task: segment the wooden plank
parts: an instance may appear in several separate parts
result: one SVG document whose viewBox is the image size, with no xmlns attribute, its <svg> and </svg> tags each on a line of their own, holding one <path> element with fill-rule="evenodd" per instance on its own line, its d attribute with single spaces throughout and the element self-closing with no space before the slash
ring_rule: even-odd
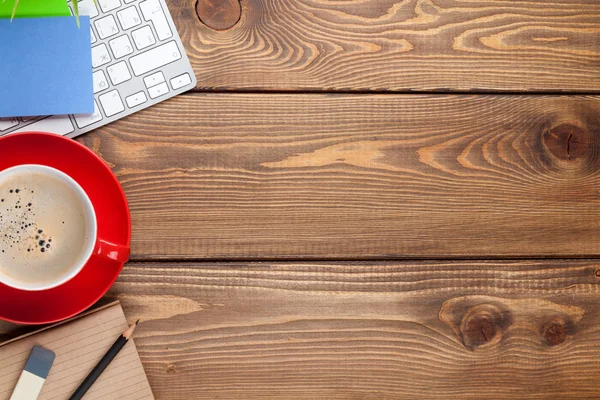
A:
<svg viewBox="0 0 600 400">
<path fill-rule="evenodd" d="M 600 256 L 600 191 L 600 97 L 551 96 L 299 95 L 196 94 L 175 98 L 84 136 L 81 140 L 107 161 L 121 180 L 130 203 L 133 222 L 133 260 L 168 259 L 349 259 L 479 257 Z"/>
<path fill-rule="evenodd" d="M 129 320 L 143 318 L 135 340 L 157 399 L 251 398 L 494 399 L 599 399 L 600 389 L 595 379 L 600 368 L 600 325 L 598 261 L 561 260 L 544 262 L 462 262 L 350 263 L 128 264 L 108 297 L 121 299 Z"/>
<path fill-rule="evenodd" d="M 600 330 L 599 287 L 600 263 L 596 260 L 559 260 L 555 261 L 334 263 L 134 263 L 128 264 L 104 302 L 119 298 L 130 322 L 142 317 L 135 340 L 157 399 L 259 398 L 486 399 L 599 399 L 600 389 L 595 379 L 600 366 Z M 25 331 L 6 324 L 0 326 L 6 338 Z"/>
<path fill-rule="evenodd" d="M 241 8 L 236 0 L 201 0 L 197 1 L 167 0 L 195 71 L 200 89 L 305 90 L 467 91 L 571 91 L 596 92 L 600 91 L 600 3 L 596 0 L 435 0 L 373 0 L 351 1 L 299 0 L 263 0 L 241 1 Z"/>
</svg>

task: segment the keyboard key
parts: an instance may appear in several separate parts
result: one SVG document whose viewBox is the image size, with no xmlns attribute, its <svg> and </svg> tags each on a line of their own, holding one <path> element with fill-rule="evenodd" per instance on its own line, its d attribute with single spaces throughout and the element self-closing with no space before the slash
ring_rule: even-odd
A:
<svg viewBox="0 0 600 400">
<path fill-rule="evenodd" d="M 75 129 L 69 117 L 67 116 L 53 116 L 43 119 L 21 128 L 11 133 L 16 133 L 32 131 L 48 132 L 57 134 L 61 135 L 65 135 L 74 131 Z"/>
<path fill-rule="evenodd" d="M 176 90 L 185 86 L 189 85 L 192 81 L 189 74 L 187 73 L 186 73 L 171 79 L 170 82 L 173 89 L 174 90 Z"/>
<path fill-rule="evenodd" d="M 157 85 L 163 82 L 165 82 L 164 74 L 160 71 L 159 71 L 144 78 L 144 82 L 147 88 L 149 88 Z"/>
<path fill-rule="evenodd" d="M 108 12 L 113 10 L 121 6 L 121 4 L 120 0 L 97 0 L 103 12 Z"/>
<path fill-rule="evenodd" d="M 73 115 L 77 125 L 79 128 L 83 128 L 97 122 L 102 120 L 103 118 L 101 114 L 97 104 L 94 99 L 94 112 L 91 114 L 77 114 Z"/>
<path fill-rule="evenodd" d="M 17 118 L 0 118 L 0 132 L 16 126 L 20 123 L 19 122 Z"/>
<path fill-rule="evenodd" d="M 113 85 L 117 85 L 131 79 L 131 75 L 124 60 L 118 63 L 111 66 L 107 67 L 107 71 Z"/>
<path fill-rule="evenodd" d="M 108 82 L 104 73 L 102 70 L 99 70 L 93 73 L 93 88 L 94 94 L 102 91 L 108 88 L 109 86 Z"/>
<path fill-rule="evenodd" d="M 95 17 L 99 14 L 95 4 L 94 5 L 94 0 L 82 0 L 78 1 L 78 6 L 79 14 L 82 15 L 86 15 L 91 17 L 89 18 L 93 18 Z"/>
<path fill-rule="evenodd" d="M 125 110 L 123 103 L 117 90 L 112 91 L 107 93 L 99 96 L 99 99 L 105 114 L 108 117 L 112 116 Z"/>
<path fill-rule="evenodd" d="M 158 0 L 148 0 L 140 2 L 140 9 L 146 21 L 152 21 L 159 40 L 165 40 L 172 37 L 172 33 L 165 15 Z"/>
<path fill-rule="evenodd" d="M 95 21 L 95 26 L 101 39 L 105 39 L 118 33 L 118 28 L 115 19 L 111 14 L 107 16 Z"/>
<path fill-rule="evenodd" d="M 137 93 L 126 98 L 126 101 L 129 108 L 132 108 L 144 103 L 147 101 L 147 97 L 143 91 Z"/>
<path fill-rule="evenodd" d="M 115 58 L 117 59 L 123 57 L 132 53 L 133 51 L 133 47 L 127 34 L 122 36 L 118 37 L 109 41 L 109 44 Z"/>
<path fill-rule="evenodd" d="M 153 99 L 159 97 L 168 93 L 169 91 L 167 84 L 163 82 L 163 83 L 160 84 L 152 87 L 148 89 L 149 96 Z"/>
<path fill-rule="evenodd" d="M 133 71 L 136 76 L 142 75 L 150 71 L 168 64 L 177 60 L 181 59 L 181 55 L 175 41 L 172 41 L 132 57 L 129 60 Z"/>
<path fill-rule="evenodd" d="M 110 62 L 111 60 L 108 50 L 105 44 L 100 44 L 92 48 L 92 66 L 95 68 L 106 64 Z"/>
<path fill-rule="evenodd" d="M 91 42 L 92 44 L 96 42 L 97 40 L 96 36 L 95 35 L 91 26 L 90 25 L 90 30 Z"/>
<path fill-rule="evenodd" d="M 127 3 L 128 4 L 133 2 L 137 0 L 124 0 L 126 4 Z"/>
<path fill-rule="evenodd" d="M 26 117 L 21 117 L 21 118 L 23 122 L 27 122 L 38 118 L 38 116 L 28 116 Z"/>
<path fill-rule="evenodd" d="M 136 8 L 133 6 L 117 12 L 117 16 L 123 30 L 126 30 L 138 25 L 141 24 L 141 19 L 138 13 Z"/>
<path fill-rule="evenodd" d="M 136 46 L 138 50 L 141 50 L 152 45 L 156 44 L 156 39 L 155 39 L 151 29 L 148 25 L 144 27 L 139 29 L 132 32 L 132 37 Z"/>
</svg>

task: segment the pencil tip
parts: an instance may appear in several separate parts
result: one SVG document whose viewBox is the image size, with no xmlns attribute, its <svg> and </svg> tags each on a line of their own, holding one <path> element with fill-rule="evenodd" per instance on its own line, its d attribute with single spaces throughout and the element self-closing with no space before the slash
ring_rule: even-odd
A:
<svg viewBox="0 0 600 400">
<path fill-rule="evenodd" d="M 136 325 L 138 325 L 140 321 L 139 319 L 138 319 L 135 324 Z"/>
</svg>

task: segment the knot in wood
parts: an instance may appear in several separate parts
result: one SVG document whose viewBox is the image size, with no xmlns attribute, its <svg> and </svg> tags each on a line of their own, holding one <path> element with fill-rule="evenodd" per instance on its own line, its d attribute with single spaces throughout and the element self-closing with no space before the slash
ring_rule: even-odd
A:
<svg viewBox="0 0 600 400">
<path fill-rule="evenodd" d="M 545 337 L 546 341 L 549 346 L 555 346 L 564 342 L 566 338 L 566 335 L 564 326 L 560 324 L 553 324 L 546 330 Z"/>
<path fill-rule="evenodd" d="M 171 364 L 167 366 L 166 373 L 168 374 L 172 374 L 177 372 L 176 369 L 175 365 Z"/>
<path fill-rule="evenodd" d="M 240 20 L 242 10 L 239 0 L 198 0 L 196 4 L 196 13 L 201 22 L 207 26 L 215 30 L 224 30 L 232 28 Z"/>
<path fill-rule="evenodd" d="M 560 160 L 574 161 L 586 156 L 592 149 L 594 145 L 594 141 L 592 135 L 576 125 L 568 124 L 562 124 L 545 130 L 543 139 L 546 147 L 554 157 Z"/>
<path fill-rule="evenodd" d="M 500 309 L 493 305 L 487 304 L 482 304 L 471 307 L 467 311 L 462 320 L 460 329 L 463 343 L 466 347 L 472 350 L 485 345 L 497 342 L 501 339 L 502 333 L 506 328 L 509 323 Z"/>
<path fill-rule="evenodd" d="M 569 319 L 564 320 L 564 319 L 560 317 L 556 317 L 550 321 L 542 327 L 542 340 L 544 344 L 550 347 L 555 346 L 562 344 L 566 340 L 569 335 L 573 335 L 575 332 L 575 326 L 573 322 Z"/>
</svg>

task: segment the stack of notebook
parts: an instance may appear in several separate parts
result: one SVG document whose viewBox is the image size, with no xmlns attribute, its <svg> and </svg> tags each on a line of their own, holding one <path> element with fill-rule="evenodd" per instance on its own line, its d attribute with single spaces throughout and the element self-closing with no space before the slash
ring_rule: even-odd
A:
<svg viewBox="0 0 600 400">
<path fill-rule="evenodd" d="M 79 22 L 72 16 L 65 0 L 20 0 L 17 9 L 14 8 L 15 0 L 0 1 L 0 78 L 0 117 L 33 116 L 59 114 L 94 113 L 94 106 L 89 17 L 81 16 Z M 15 9 L 15 18 L 10 20 Z"/>
</svg>

